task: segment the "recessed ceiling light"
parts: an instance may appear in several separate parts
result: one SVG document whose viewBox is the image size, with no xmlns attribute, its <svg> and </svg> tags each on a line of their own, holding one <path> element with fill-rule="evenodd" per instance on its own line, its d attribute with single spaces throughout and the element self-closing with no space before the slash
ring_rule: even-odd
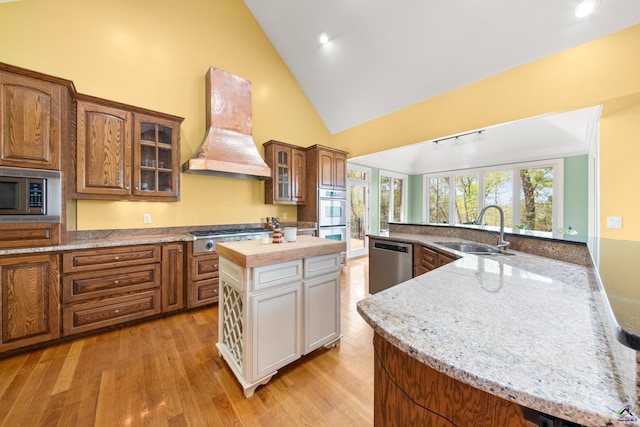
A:
<svg viewBox="0 0 640 427">
<path fill-rule="evenodd" d="M 599 2 L 599 0 L 581 0 L 576 6 L 574 10 L 574 15 L 579 18 L 583 18 L 593 13 L 595 9 Z"/>
<path fill-rule="evenodd" d="M 323 32 L 319 35 L 319 42 L 324 45 L 324 44 L 328 43 L 329 39 L 329 37 L 327 33 Z"/>
</svg>

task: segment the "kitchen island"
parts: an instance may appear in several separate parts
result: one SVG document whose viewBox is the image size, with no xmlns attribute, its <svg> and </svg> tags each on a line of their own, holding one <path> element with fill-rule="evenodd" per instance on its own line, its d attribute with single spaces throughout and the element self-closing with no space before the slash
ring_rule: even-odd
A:
<svg viewBox="0 0 640 427">
<path fill-rule="evenodd" d="M 615 340 L 595 268 L 514 251 L 513 256 L 477 256 L 456 252 L 460 259 L 360 301 L 357 310 L 374 330 L 374 342 L 376 365 L 375 415 L 376 425 L 399 425 L 418 422 L 427 425 L 514 425 L 531 426 L 543 414 L 587 426 L 638 425 L 636 409 L 640 403 L 638 396 L 638 353 Z M 451 237 L 391 233 L 386 239 L 428 245 L 445 251 L 437 242 L 459 240 Z"/>
<path fill-rule="evenodd" d="M 221 356 L 227 363 L 240 383 L 247 398 L 252 396 L 257 387 L 268 382 L 278 369 L 323 346 L 335 346 L 341 338 L 340 319 L 340 254 L 346 250 L 346 243 L 309 236 L 297 236 L 297 241 L 274 244 L 263 244 L 259 241 L 242 241 L 219 243 L 216 248 L 220 258 L 219 329 L 217 347 Z"/>
</svg>

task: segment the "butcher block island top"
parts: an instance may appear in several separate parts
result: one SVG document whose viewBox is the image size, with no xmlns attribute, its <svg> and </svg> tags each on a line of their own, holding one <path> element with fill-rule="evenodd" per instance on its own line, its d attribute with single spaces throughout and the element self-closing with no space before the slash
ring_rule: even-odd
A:
<svg viewBox="0 0 640 427">
<path fill-rule="evenodd" d="M 291 242 L 262 244 L 259 240 L 250 240 L 218 243 L 216 246 L 216 251 L 220 257 L 226 258 L 243 267 L 248 268 L 268 265 L 305 258 L 331 254 L 346 251 L 346 243 L 338 241 L 310 236 L 302 236 L 297 236 L 297 241 Z"/>
</svg>

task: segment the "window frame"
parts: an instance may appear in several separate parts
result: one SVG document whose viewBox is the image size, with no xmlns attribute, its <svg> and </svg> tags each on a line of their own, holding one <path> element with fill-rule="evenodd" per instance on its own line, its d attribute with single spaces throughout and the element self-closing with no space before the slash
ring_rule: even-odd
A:
<svg viewBox="0 0 640 427">
<path fill-rule="evenodd" d="M 513 224 L 520 224 L 520 197 L 521 185 L 519 175 L 520 169 L 529 169 L 549 167 L 553 168 L 553 208 L 551 234 L 555 233 L 558 228 L 562 228 L 564 219 L 564 158 L 560 158 L 503 165 L 486 166 L 481 168 L 462 169 L 423 175 L 423 221 L 428 224 L 435 224 L 430 221 L 429 190 L 429 179 L 448 177 L 454 187 L 449 193 L 449 225 L 461 226 L 455 223 L 455 182 L 457 176 L 472 175 L 478 175 L 478 192 L 479 196 L 478 205 L 479 212 L 484 206 L 484 174 L 490 172 L 498 172 L 511 171 L 513 178 L 512 200 L 513 206 Z"/>
<path fill-rule="evenodd" d="M 382 220 L 381 211 L 382 190 L 381 179 L 385 177 L 392 179 L 399 179 L 403 181 L 401 198 L 402 196 L 401 218 L 400 222 L 406 220 L 408 209 L 408 194 L 409 176 L 406 174 L 383 170 L 379 170 L 378 183 L 378 223 L 379 231 L 384 231 L 389 229 L 383 229 L 379 226 Z M 392 204 L 393 200 L 390 200 L 389 213 L 393 212 L 394 207 Z M 392 222 L 388 217 L 387 219 L 387 223 Z"/>
</svg>

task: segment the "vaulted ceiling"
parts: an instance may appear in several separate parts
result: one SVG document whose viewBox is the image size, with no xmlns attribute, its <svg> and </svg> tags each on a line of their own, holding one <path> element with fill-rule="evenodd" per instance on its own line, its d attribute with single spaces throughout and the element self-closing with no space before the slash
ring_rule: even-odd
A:
<svg viewBox="0 0 640 427">
<path fill-rule="evenodd" d="M 403 0 L 393 3 L 387 0 L 244 0 L 332 134 L 337 133 L 416 103 L 462 86 L 640 23 L 640 0 L 595 0 L 597 7 L 593 15 L 580 19 L 574 16 L 573 11 L 579 0 L 490 0 L 480 1 L 458 0 Z M 329 42 L 321 46 L 317 38 L 324 31 L 329 37 Z M 416 168 L 405 162 L 401 169 L 415 172 Z"/>
</svg>

